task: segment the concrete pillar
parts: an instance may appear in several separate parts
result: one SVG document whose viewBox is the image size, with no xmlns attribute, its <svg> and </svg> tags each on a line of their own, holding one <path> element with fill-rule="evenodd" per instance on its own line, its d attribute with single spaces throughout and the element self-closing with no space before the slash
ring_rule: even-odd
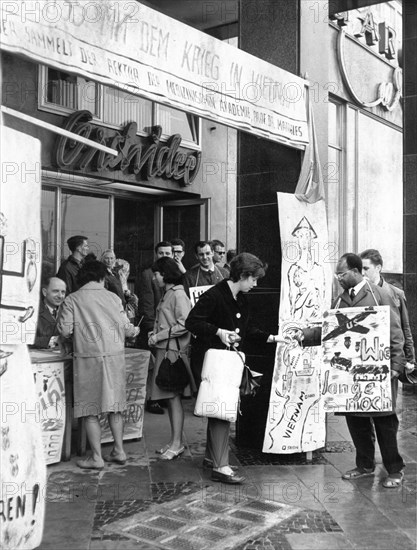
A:
<svg viewBox="0 0 417 550">
<path fill-rule="evenodd" d="M 411 324 L 415 345 L 417 342 L 417 241 L 416 237 L 417 223 L 417 94 L 417 5 L 414 0 L 403 0 L 403 27 L 404 113 L 403 127 L 404 133 L 403 137 L 404 181 L 404 289 L 407 296 Z"/>
<path fill-rule="evenodd" d="M 237 251 L 254 253 L 269 264 L 266 277 L 260 283 L 261 287 L 249 295 L 254 321 L 259 327 L 276 334 L 277 329 L 281 266 L 281 253 L 276 192 L 280 191 L 294 193 L 301 165 L 301 151 L 239 132 L 238 139 L 237 184 Z M 239 19 L 239 48 L 295 74 L 299 75 L 299 2 L 283 0 L 241 0 L 241 11 Z M 268 408 L 270 386 L 274 361 L 274 346 L 251 348 L 248 363 L 253 369 L 264 373 L 264 391 L 242 403 L 243 414 L 237 425 L 237 443 L 261 449 Z"/>
</svg>

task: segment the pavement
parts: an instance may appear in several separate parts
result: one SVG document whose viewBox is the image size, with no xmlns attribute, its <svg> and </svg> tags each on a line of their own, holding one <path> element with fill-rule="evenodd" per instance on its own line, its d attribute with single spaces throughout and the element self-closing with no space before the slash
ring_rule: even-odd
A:
<svg viewBox="0 0 417 550">
<path fill-rule="evenodd" d="M 186 451 L 181 458 L 171 461 L 161 461 L 155 451 L 169 439 L 168 413 L 161 416 L 145 413 L 143 439 L 125 443 L 128 459 L 125 465 L 107 464 L 101 472 L 82 470 L 76 466 L 77 457 L 73 456 L 70 461 L 48 466 L 45 527 L 41 550 L 149 550 L 153 549 L 216 550 L 236 549 L 241 550 L 311 550 L 315 549 L 412 550 L 416 549 L 417 388 L 403 386 L 399 392 L 398 410 L 400 419 L 399 446 L 406 464 L 405 478 L 401 488 L 383 489 L 380 481 L 386 474 L 378 454 L 375 475 L 354 481 L 343 481 L 340 474 L 354 466 L 354 452 L 344 418 L 329 415 L 326 448 L 314 452 L 310 463 L 304 455 L 267 455 L 257 450 L 237 447 L 232 436 L 231 463 L 239 466 L 246 479 L 245 485 L 233 486 L 211 481 L 209 470 L 203 468 L 206 422 L 192 415 L 193 404 L 191 400 L 183 401 L 186 410 L 185 427 Z M 112 447 L 106 444 L 104 453 Z"/>
</svg>

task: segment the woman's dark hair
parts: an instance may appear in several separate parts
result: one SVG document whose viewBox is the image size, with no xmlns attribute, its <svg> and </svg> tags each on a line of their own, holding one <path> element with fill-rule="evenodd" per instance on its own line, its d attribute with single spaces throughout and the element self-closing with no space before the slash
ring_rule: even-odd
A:
<svg viewBox="0 0 417 550">
<path fill-rule="evenodd" d="M 264 264 L 259 258 L 252 254 L 248 253 L 240 253 L 231 260 L 230 267 L 230 278 L 233 282 L 237 282 L 242 278 L 240 277 L 246 278 L 250 276 L 260 278 L 264 276 L 267 268 L 267 264 Z"/>
<path fill-rule="evenodd" d="M 182 279 L 182 274 L 176 261 L 169 257 L 165 256 L 165 257 L 160 258 L 153 264 L 151 268 L 153 272 L 159 272 L 162 276 L 165 283 L 172 284 L 179 284 Z"/>
<path fill-rule="evenodd" d="M 92 281 L 99 282 L 105 278 L 107 272 L 107 268 L 101 261 L 93 260 L 83 264 L 77 275 L 77 281 L 80 287 Z"/>
</svg>

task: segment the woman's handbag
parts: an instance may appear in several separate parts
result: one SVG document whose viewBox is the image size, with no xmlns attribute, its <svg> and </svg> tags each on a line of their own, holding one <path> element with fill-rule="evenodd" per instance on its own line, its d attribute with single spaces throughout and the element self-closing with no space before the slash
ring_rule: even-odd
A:
<svg viewBox="0 0 417 550">
<path fill-rule="evenodd" d="M 175 362 L 171 362 L 167 355 L 169 347 L 169 343 L 171 332 L 170 328 L 167 342 L 165 356 L 159 366 L 158 373 L 155 380 L 156 385 L 163 391 L 172 392 L 182 392 L 189 382 L 189 377 L 187 369 L 181 355 L 178 339 L 175 338 L 178 350 L 178 357 Z"/>
<path fill-rule="evenodd" d="M 242 374 L 244 366 L 245 355 L 241 352 L 235 350 L 215 349 L 209 349 L 205 354 L 201 376 L 202 380 L 199 389 L 194 412 L 195 415 L 209 418 L 215 418 L 232 422 L 236 422 L 239 400 L 239 389 L 242 379 Z"/>
<path fill-rule="evenodd" d="M 245 364 L 244 366 L 240 388 L 240 397 L 251 396 L 255 396 L 260 386 L 260 382 L 263 375 L 260 373 L 253 371 Z"/>
</svg>

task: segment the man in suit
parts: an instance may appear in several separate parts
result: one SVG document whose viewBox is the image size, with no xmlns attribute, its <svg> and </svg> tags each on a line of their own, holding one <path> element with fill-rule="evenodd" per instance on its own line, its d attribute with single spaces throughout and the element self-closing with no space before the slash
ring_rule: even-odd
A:
<svg viewBox="0 0 417 550">
<path fill-rule="evenodd" d="M 360 257 L 351 253 L 346 253 L 340 258 L 336 268 L 336 277 L 344 291 L 336 299 L 332 307 L 337 309 L 355 307 L 364 307 L 384 305 L 390 305 L 390 335 L 392 411 L 386 412 L 358 413 L 340 413 L 345 415 L 349 431 L 356 449 L 356 467 L 342 475 L 343 479 L 353 480 L 362 477 L 374 475 L 375 466 L 375 431 L 384 465 L 389 475 L 383 481 L 383 486 L 387 488 L 394 488 L 401 485 L 403 477 L 404 462 L 398 450 L 397 435 L 399 422 L 395 410 L 396 395 L 398 388 L 398 377 L 404 370 L 406 361 L 404 354 L 404 337 L 402 332 L 399 312 L 390 294 L 382 287 L 376 286 L 365 279 L 362 274 L 362 261 Z M 303 329 L 296 337 L 307 346 L 319 345 L 321 341 L 321 327 Z"/>
<path fill-rule="evenodd" d="M 57 318 L 60 306 L 65 298 L 66 292 L 66 286 L 64 281 L 57 277 L 49 277 L 42 286 L 42 292 L 44 299 L 40 302 L 37 327 L 35 339 L 33 347 L 44 349 L 57 347 L 57 338 L 59 334 L 57 327 Z"/>
<path fill-rule="evenodd" d="M 363 266 L 362 274 L 372 283 L 387 290 L 395 303 L 400 313 L 401 326 L 404 336 L 404 353 L 407 361 L 406 368 L 411 371 L 415 366 L 415 352 L 413 338 L 410 326 L 409 318 L 406 299 L 404 291 L 385 280 L 381 274 L 383 264 L 383 260 L 379 251 L 375 249 L 367 249 L 360 254 Z"/>
</svg>

